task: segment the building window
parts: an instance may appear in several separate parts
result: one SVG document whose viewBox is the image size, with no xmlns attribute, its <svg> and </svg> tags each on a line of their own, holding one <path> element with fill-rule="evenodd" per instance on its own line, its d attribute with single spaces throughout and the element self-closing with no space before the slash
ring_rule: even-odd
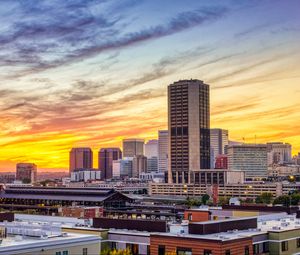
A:
<svg viewBox="0 0 300 255">
<path fill-rule="evenodd" d="M 288 241 L 284 241 L 282 242 L 281 243 L 281 248 L 282 252 L 287 251 L 288 251 Z"/>
<path fill-rule="evenodd" d="M 165 246 L 163 245 L 159 245 L 158 248 L 158 255 L 165 255 Z"/>
<path fill-rule="evenodd" d="M 110 247 L 111 245 L 111 250 L 116 250 L 117 248 L 117 243 L 115 242 L 111 242 Z"/>
<path fill-rule="evenodd" d="M 56 255 L 62 255 L 60 251 L 59 251 L 54 254 Z"/>
<path fill-rule="evenodd" d="M 225 255 L 231 255 L 231 253 L 229 249 L 225 251 Z"/>
<path fill-rule="evenodd" d="M 64 251 L 63 250 L 62 255 L 69 255 L 69 252 L 68 251 Z"/>
<path fill-rule="evenodd" d="M 269 251 L 269 243 L 268 242 L 264 242 L 263 245 L 263 253 L 268 253 Z"/>
<path fill-rule="evenodd" d="M 297 238 L 297 248 L 300 248 L 300 238 Z"/>
<path fill-rule="evenodd" d="M 259 254 L 259 244 L 254 244 L 253 247 L 253 253 L 254 255 Z"/>
<path fill-rule="evenodd" d="M 180 255 L 192 255 L 192 249 L 188 248 L 177 247 L 177 253 L 175 254 Z"/>
<path fill-rule="evenodd" d="M 249 255 L 250 254 L 249 247 L 250 246 L 245 246 L 244 253 L 244 255 Z"/>
<path fill-rule="evenodd" d="M 210 250 L 205 249 L 203 255 L 212 255 L 212 251 Z"/>
<path fill-rule="evenodd" d="M 83 248 L 82 255 L 88 255 L 88 248 Z"/>
</svg>

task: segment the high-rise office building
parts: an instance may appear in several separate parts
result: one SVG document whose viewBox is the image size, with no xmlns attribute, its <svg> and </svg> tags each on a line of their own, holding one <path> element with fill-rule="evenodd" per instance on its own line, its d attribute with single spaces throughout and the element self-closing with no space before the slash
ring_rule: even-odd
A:
<svg viewBox="0 0 300 255">
<path fill-rule="evenodd" d="M 145 142 L 144 149 L 144 155 L 148 158 L 154 157 L 158 157 L 158 140 L 154 140 L 156 139 L 152 140 L 149 140 L 146 144 Z"/>
<path fill-rule="evenodd" d="M 147 172 L 158 172 L 158 158 L 156 157 L 150 157 L 152 158 L 147 158 Z"/>
<path fill-rule="evenodd" d="M 206 84 L 199 80 L 181 80 L 168 86 L 168 119 L 169 141 L 169 182 L 178 183 L 193 183 L 195 171 L 199 173 L 200 169 L 210 169 L 210 114 L 209 85 Z"/>
<path fill-rule="evenodd" d="M 74 171 L 76 169 L 92 169 L 93 167 L 93 153 L 91 149 L 92 148 L 83 147 L 81 148 L 72 148 L 70 152 L 69 161 L 69 169 L 70 173 Z"/>
<path fill-rule="evenodd" d="M 18 163 L 16 166 L 16 179 L 17 181 L 21 181 L 24 183 L 32 183 L 36 182 L 37 178 L 37 168 L 36 164 L 32 163 Z"/>
<path fill-rule="evenodd" d="M 210 129 L 210 142 L 211 152 L 212 164 L 211 168 L 214 168 L 215 162 L 216 164 L 216 158 L 217 156 L 227 154 L 228 140 L 228 130 L 220 129 L 216 128 L 214 129 Z"/>
<path fill-rule="evenodd" d="M 268 165 L 278 164 L 291 163 L 292 159 L 292 148 L 291 144 L 285 143 L 276 142 L 274 143 L 267 143 L 268 159 Z"/>
<path fill-rule="evenodd" d="M 133 161 L 132 158 L 122 158 L 124 159 L 114 160 L 113 163 L 113 177 L 116 178 L 123 178 L 121 179 L 131 178 L 132 176 L 132 165 Z"/>
<path fill-rule="evenodd" d="M 168 160 L 169 146 L 168 141 L 169 137 L 169 133 L 168 130 L 159 130 L 158 133 L 158 170 L 161 172 L 168 172 Z"/>
<path fill-rule="evenodd" d="M 147 172 L 147 157 L 146 157 L 142 155 L 138 155 L 134 157 L 133 156 L 132 167 L 132 177 L 135 178 L 139 178 L 139 176 L 142 172 L 143 173 Z"/>
<path fill-rule="evenodd" d="M 145 155 L 147 158 L 147 172 L 157 172 L 158 170 L 158 140 L 149 140 L 145 145 L 144 147 L 145 151 Z"/>
<path fill-rule="evenodd" d="M 101 177 L 103 180 L 110 179 L 113 177 L 113 161 L 116 160 L 121 159 L 122 157 L 122 153 L 120 149 L 121 148 L 101 148 L 98 153 L 98 167 L 101 171 Z"/>
<path fill-rule="evenodd" d="M 133 157 L 139 155 L 144 155 L 144 139 L 138 139 L 132 138 L 134 139 L 124 139 L 123 142 L 123 157 Z"/>
<path fill-rule="evenodd" d="M 256 179 L 263 178 L 267 177 L 267 145 L 263 144 L 243 144 L 241 145 L 234 145 L 228 146 L 228 169 L 233 171 L 236 170 L 240 170 L 245 172 L 245 177 L 251 179 Z"/>
</svg>

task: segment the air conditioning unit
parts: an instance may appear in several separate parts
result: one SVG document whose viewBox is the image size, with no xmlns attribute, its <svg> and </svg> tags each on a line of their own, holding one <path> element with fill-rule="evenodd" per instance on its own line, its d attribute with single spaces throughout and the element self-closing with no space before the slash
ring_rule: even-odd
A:
<svg viewBox="0 0 300 255">
<path fill-rule="evenodd" d="M 277 226 L 273 226 L 272 229 L 275 230 L 281 230 L 281 227 Z"/>
</svg>

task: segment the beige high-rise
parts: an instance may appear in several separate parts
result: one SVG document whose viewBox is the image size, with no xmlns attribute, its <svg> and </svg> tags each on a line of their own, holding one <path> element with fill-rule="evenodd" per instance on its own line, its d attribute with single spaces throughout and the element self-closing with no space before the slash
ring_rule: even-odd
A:
<svg viewBox="0 0 300 255">
<path fill-rule="evenodd" d="M 123 157 L 133 157 L 139 155 L 144 155 L 144 139 L 139 139 L 133 138 L 131 139 L 124 139 L 123 142 Z"/>
</svg>

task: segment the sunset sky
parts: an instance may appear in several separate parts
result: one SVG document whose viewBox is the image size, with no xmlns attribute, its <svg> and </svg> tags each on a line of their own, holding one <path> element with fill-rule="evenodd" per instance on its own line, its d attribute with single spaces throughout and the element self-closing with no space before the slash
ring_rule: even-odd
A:
<svg viewBox="0 0 300 255">
<path fill-rule="evenodd" d="M 300 150 L 300 1 L 295 0 L 211 1 L 139 0 L 107 1 L 58 0 L 54 1 L 24 1 L 2 0 L 0 7 L 0 105 L 1 112 L 0 147 L 0 171 L 14 170 L 16 162 L 35 162 L 40 170 L 68 169 L 69 148 L 77 146 L 88 146 L 93 148 L 95 156 L 100 147 L 120 146 L 123 138 L 138 137 L 148 139 L 157 138 L 157 130 L 167 128 L 167 86 L 175 80 L 192 78 L 202 80 L 211 85 L 211 127 L 229 129 L 230 140 L 241 141 L 244 136 L 247 143 L 256 141 L 260 143 L 275 141 L 287 142 L 293 144 L 293 154 Z"/>
</svg>

